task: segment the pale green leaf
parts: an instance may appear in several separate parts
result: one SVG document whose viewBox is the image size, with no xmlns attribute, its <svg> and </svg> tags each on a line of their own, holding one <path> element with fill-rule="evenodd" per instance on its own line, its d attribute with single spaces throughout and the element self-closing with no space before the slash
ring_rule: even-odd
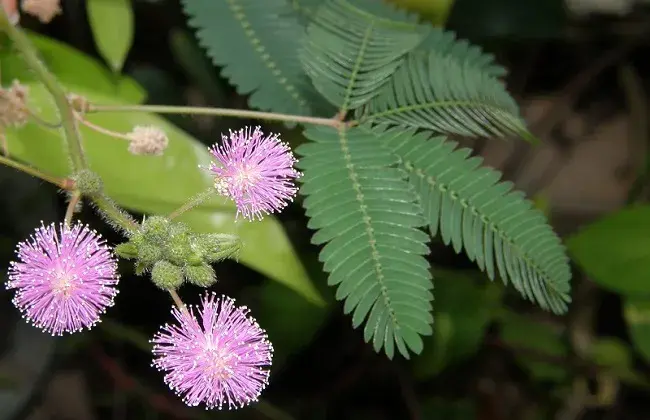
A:
<svg viewBox="0 0 650 420">
<path fill-rule="evenodd" d="M 568 249 L 573 258 L 590 277 L 593 281 L 606 288 L 623 294 L 634 295 L 641 293 L 650 293 L 650 221 L 650 206 L 643 205 L 628 208 L 607 216 L 589 225 L 567 240 Z"/>
<path fill-rule="evenodd" d="M 111 68 L 114 72 L 120 72 L 133 42 L 134 30 L 134 20 L 131 0 L 87 0 L 87 12 L 90 25 L 96 45 L 101 55 L 108 63 Z"/>
</svg>

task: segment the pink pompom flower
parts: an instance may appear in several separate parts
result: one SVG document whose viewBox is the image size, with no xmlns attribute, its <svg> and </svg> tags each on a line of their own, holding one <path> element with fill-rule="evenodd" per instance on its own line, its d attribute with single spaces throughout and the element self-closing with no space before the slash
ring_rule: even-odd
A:
<svg viewBox="0 0 650 420">
<path fill-rule="evenodd" d="M 206 293 L 201 300 L 201 306 L 198 311 L 199 320 L 194 308 L 173 309 L 172 313 L 179 325 L 165 325 L 152 339 L 154 359 L 153 364 L 157 369 L 165 372 L 164 381 L 189 406 L 197 406 L 203 403 L 208 409 L 225 407 L 229 409 L 243 407 L 257 400 L 268 383 L 269 371 L 273 354 L 273 348 L 264 331 L 253 318 L 249 317 L 247 308 L 236 306 L 234 300 L 224 296 L 218 297 L 213 293 Z"/>
<path fill-rule="evenodd" d="M 264 215 L 282 210 L 295 196 L 298 189 L 293 182 L 303 174 L 293 168 L 296 160 L 289 146 L 285 143 L 281 142 L 277 134 L 264 135 L 259 126 L 253 130 L 249 127 L 235 132 L 230 131 L 230 137 L 222 136 L 222 144 L 213 146 L 210 151 L 216 160 L 210 165 L 209 169 L 215 177 L 215 187 L 219 193 L 232 199 L 238 208 L 237 216 L 241 215 L 250 220 L 256 219 L 261 220 Z"/>
<path fill-rule="evenodd" d="M 93 327 L 107 308 L 113 305 L 119 279 L 116 260 L 112 251 L 98 233 L 78 222 L 71 226 L 53 224 L 39 227 L 29 239 L 18 244 L 17 249 L 18 262 L 10 262 L 8 289 L 15 289 L 16 293 L 13 302 L 27 320 L 37 327 L 53 335 L 61 335 L 65 332 L 75 332 Z"/>
</svg>

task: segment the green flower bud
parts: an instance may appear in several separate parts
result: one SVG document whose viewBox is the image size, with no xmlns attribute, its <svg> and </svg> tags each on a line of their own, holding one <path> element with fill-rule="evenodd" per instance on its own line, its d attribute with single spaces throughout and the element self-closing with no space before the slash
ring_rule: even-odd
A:
<svg viewBox="0 0 650 420">
<path fill-rule="evenodd" d="M 83 195 L 87 195 L 91 196 L 97 194 L 101 192 L 103 187 L 103 183 L 101 177 L 97 174 L 87 169 L 84 169 L 74 174 L 72 178 L 75 182 L 75 186 Z"/>
<path fill-rule="evenodd" d="M 166 218 L 162 216 L 152 216 L 143 221 L 142 226 L 142 232 L 147 242 L 154 244 L 160 244 L 165 242 L 170 239 L 171 234 L 170 229 L 170 221 Z"/>
<path fill-rule="evenodd" d="M 119 256 L 126 259 L 135 259 L 138 255 L 138 249 L 133 243 L 129 242 L 124 243 L 120 244 L 115 247 L 115 253 Z"/>
<path fill-rule="evenodd" d="M 212 267 L 208 264 L 204 264 L 192 266 L 188 266 L 184 267 L 185 279 L 189 282 L 195 285 L 202 287 L 208 287 L 213 284 L 217 281 L 215 273 Z"/>
<path fill-rule="evenodd" d="M 238 255 L 241 248 L 241 240 L 237 235 L 209 233 L 211 234 L 203 234 L 195 236 L 193 243 L 193 248 L 203 256 L 204 261 L 209 263 L 216 262 L 229 258 L 237 258 Z"/>
<path fill-rule="evenodd" d="M 160 288 L 166 290 L 176 290 L 183 282 L 183 270 L 179 267 L 167 261 L 158 261 L 153 267 L 151 274 L 151 277 L 154 284 Z"/>
<path fill-rule="evenodd" d="M 162 251 L 159 245 L 146 242 L 142 242 L 138 247 L 138 262 L 139 262 L 146 266 L 150 266 L 162 259 Z"/>
<path fill-rule="evenodd" d="M 165 245 L 164 252 L 164 258 L 178 265 L 183 265 L 187 264 L 188 260 L 193 253 L 190 244 L 191 235 L 182 234 L 170 238 Z"/>
</svg>

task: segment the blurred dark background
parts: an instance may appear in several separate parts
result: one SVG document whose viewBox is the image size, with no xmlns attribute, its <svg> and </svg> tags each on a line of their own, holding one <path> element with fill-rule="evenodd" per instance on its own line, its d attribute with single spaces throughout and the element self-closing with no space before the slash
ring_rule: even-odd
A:
<svg viewBox="0 0 650 420">
<path fill-rule="evenodd" d="M 162 375 L 153 368 L 147 340 L 169 317 L 170 299 L 143 278 L 134 276 L 132 266 L 124 262 L 119 296 L 102 325 L 90 332 L 55 340 L 25 323 L 11 304 L 9 291 L 0 292 L 0 419 L 61 420 L 124 419 L 379 419 L 514 419 L 650 419 L 649 363 L 632 347 L 619 296 L 598 287 L 576 269 L 571 314 L 561 318 L 542 313 L 507 290 L 483 278 L 466 259 L 434 241 L 430 258 L 441 279 L 436 285 L 436 332 L 421 357 L 408 361 L 373 353 L 327 288 L 302 208 L 296 203 L 279 216 L 318 288 L 331 299 L 328 308 L 313 308 L 289 290 L 234 262 L 217 265 L 219 283 L 213 288 L 251 306 L 262 327 L 267 327 L 278 352 L 269 387 L 260 404 L 232 413 L 187 408 L 162 382 Z M 507 84 L 542 145 L 534 148 L 520 141 L 484 140 L 465 142 L 543 207 L 559 234 L 568 235 L 601 216 L 624 206 L 647 152 L 647 102 L 650 68 L 650 6 L 630 0 L 569 1 L 557 0 L 456 0 L 449 10 L 445 27 L 491 51 L 508 70 Z M 149 103 L 245 108 L 247 103 L 208 61 L 188 28 L 178 0 L 133 0 L 136 36 L 123 70 L 146 88 Z M 41 221 L 62 219 L 66 203 L 54 188 L 4 167 L 0 169 L 0 256 L 6 268 L 16 245 Z M 87 19 L 84 0 L 63 0 L 63 13 L 46 26 L 25 15 L 20 24 L 99 58 Z M 229 129 L 257 122 L 241 120 L 174 117 L 170 120 L 208 145 Z M 414 0 L 402 3 L 436 22 L 444 21 L 448 1 Z M 79 216 L 102 232 L 112 244 L 122 239 L 108 229 L 89 207 Z M 585 341 L 600 343 L 604 362 L 579 350 Z M 300 141 L 300 131 L 270 125 L 295 143 Z M 186 285 L 180 292 L 186 302 L 197 301 L 198 289 Z M 260 293 L 276 297 L 274 305 L 259 302 Z M 507 335 L 498 323 L 512 318 Z"/>
</svg>

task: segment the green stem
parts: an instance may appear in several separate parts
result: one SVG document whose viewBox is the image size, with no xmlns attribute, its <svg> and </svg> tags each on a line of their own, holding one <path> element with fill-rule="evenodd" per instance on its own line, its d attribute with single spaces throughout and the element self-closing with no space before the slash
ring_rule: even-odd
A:
<svg viewBox="0 0 650 420">
<path fill-rule="evenodd" d="M 199 205 L 212 196 L 216 191 L 215 187 L 211 187 L 198 194 L 189 201 L 171 213 L 168 217 L 169 219 L 173 219 L 179 216 L 195 207 Z"/>
<path fill-rule="evenodd" d="M 115 224 L 115 226 L 123 230 L 127 236 L 131 236 L 138 228 L 138 223 L 129 215 L 118 207 L 111 199 L 100 193 L 92 196 L 92 200 L 99 210 L 107 219 Z"/>
<path fill-rule="evenodd" d="M 292 122 L 336 127 L 342 123 L 333 119 L 295 115 L 264 112 L 247 110 L 220 108 L 177 106 L 153 105 L 100 105 L 90 104 L 88 112 L 151 112 L 161 114 L 186 114 L 201 115 L 222 116 L 240 118 L 247 118 L 271 121 L 277 121 Z"/>
<path fill-rule="evenodd" d="M 73 172 L 86 168 L 87 166 L 82 144 L 76 124 L 73 111 L 68 102 L 65 91 L 60 85 L 54 75 L 50 73 L 46 67 L 38 57 L 35 49 L 26 35 L 18 28 L 11 24 L 3 8 L 0 7 L 0 30 L 4 31 L 8 35 L 28 66 L 51 94 L 62 119 L 62 126 L 69 153 L 73 166 Z"/>
<path fill-rule="evenodd" d="M 62 189 L 68 190 L 72 188 L 73 182 L 66 178 L 58 178 L 41 172 L 36 169 L 30 167 L 7 158 L 3 156 L 0 156 L 0 164 L 13 168 L 35 177 L 55 185 Z"/>
</svg>

